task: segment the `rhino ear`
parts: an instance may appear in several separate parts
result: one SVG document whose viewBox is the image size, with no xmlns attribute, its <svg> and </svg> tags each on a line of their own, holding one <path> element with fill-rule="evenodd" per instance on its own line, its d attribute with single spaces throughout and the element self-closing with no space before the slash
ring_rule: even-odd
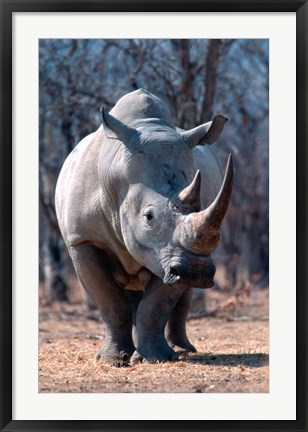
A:
<svg viewBox="0 0 308 432">
<path fill-rule="evenodd" d="M 106 111 L 103 106 L 101 108 L 102 124 L 103 124 L 104 130 L 107 138 L 121 140 L 126 146 L 131 147 L 131 146 L 135 147 L 139 141 L 138 136 L 138 132 L 134 129 L 129 127 Z"/>
<path fill-rule="evenodd" d="M 224 125 L 228 118 L 222 114 L 216 114 L 212 121 L 208 122 L 190 130 L 182 132 L 181 135 L 182 137 L 187 143 L 190 148 L 193 148 L 198 145 L 212 144 L 217 140 L 221 133 L 223 129 Z"/>
</svg>

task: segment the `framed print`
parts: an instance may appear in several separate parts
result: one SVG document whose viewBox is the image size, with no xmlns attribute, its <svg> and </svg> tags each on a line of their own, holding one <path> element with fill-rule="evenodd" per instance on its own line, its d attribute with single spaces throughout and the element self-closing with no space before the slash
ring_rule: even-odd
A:
<svg viewBox="0 0 308 432">
<path fill-rule="evenodd" d="M 231 2 L 216 1 L 170 2 L 45 1 L 37 2 L 1 0 L 1 364 L 1 430 L 154 430 L 274 430 L 307 431 L 307 412 L 306 181 L 307 159 L 307 1 Z"/>
</svg>

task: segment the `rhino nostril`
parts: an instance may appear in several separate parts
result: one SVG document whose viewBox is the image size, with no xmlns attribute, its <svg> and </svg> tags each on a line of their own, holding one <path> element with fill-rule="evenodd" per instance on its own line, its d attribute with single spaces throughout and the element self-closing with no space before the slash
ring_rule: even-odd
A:
<svg viewBox="0 0 308 432">
<path fill-rule="evenodd" d="M 173 285 L 174 284 L 180 279 L 180 275 L 177 269 L 177 268 L 172 265 L 171 264 L 166 272 L 163 280 L 165 284 L 169 285 Z"/>
<path fill-rule="evenodd" d="M 180 274 L 177 268 L 173 266 L 171 266 L 170 269 L 170 274 L 175 278 L 177 279 L 175 280 L 179 280 L 180 278 Z"/>
</svg>

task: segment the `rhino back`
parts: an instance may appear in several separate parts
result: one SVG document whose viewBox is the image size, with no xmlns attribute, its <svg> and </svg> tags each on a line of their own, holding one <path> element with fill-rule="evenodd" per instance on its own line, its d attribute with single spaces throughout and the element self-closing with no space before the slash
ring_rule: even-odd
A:
<svg viewBox="0 0 308 432">
<path fill-rule="evenodd" d="M 56 193 L 56 212 L 62 234 L 67 244 L 71 245 L 90 240 L 96 238 L 100 239 L 101 226 L 97 220 L 101 220 L 100 189 L 98 174 L 97 164 L 101 143 L 98 138 L 99 130 L 84 138 L 74 149 L 67 158 L 63 166 L 57 182 Z"/>
</svg>

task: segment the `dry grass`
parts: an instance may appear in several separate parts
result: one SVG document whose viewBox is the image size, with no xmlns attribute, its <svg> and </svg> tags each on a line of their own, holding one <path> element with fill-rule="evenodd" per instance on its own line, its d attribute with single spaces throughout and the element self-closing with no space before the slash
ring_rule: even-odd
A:
<svg viewBox="0 0 308 432">
<path fill-rule="evenodd" d="M 41 392 L 171 392 L 269 392 L 268 347 L 268 290 L 256 290 L 232 307 L 229 295 L 211 291 L 208 295 L 209 309 L 219 307 L 219 317 L 205 317 L 188 321 L 187 325 L 189 337 L 199 352 L 181 358 L 179 362 L 155 364 L 139 364 L 128 367 L 118 368 L 94 362 L 95 353 L 103 345 L 104 329 L 97 312 L 89 312 L 83 303 L 68 305 L 55 304 L 51 307 L 42 306 L 40 313 L 39 387 Z"/>
</svg>

